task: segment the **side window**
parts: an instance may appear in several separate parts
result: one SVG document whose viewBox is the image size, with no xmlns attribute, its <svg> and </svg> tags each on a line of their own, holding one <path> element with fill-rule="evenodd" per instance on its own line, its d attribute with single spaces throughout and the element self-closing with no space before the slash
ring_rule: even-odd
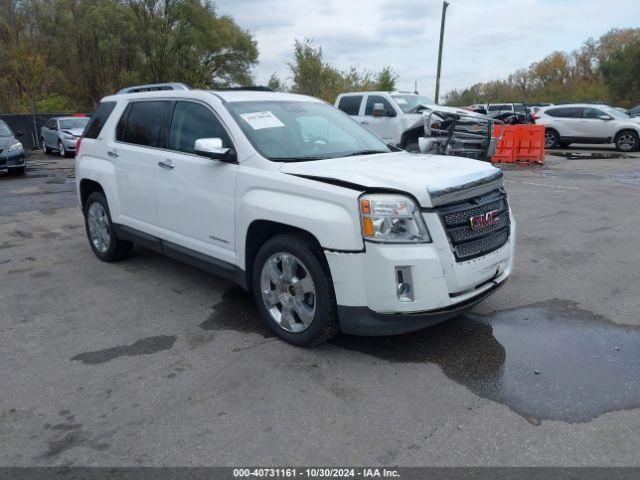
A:
<svg viewBox="0 0 640 480">
<path fill-rule="evenodd" d="M 565 107 L 567 108 L 557 108 L 548 110 L 544 113 L 553 117 L 562 118 L 579 118 L 581 115 L 581 109 L 577 108 Z"/>
<path fill-rule="evenodd" d="M 582 110 L 582 114 L 583 118 L 595 119 L 599 119 L 601 116 L 606 115 L 605 113 L 600 110 L 593 108 L 583 108 Z"/>
<path fill-rule="evenodd" d="M 121 129 L 119 124 L 117 140 L 138 145 L 155 147 L 159 145 L 162 129 L 172 102 L 167 101 L 142 101 L 138 102 L 133 102 L 123 116 L 127 115 Z"/>
<path fill-rule="evenodd" d="M 227 148 L 232 147 L 229 138 L 220 122 L 217 118 L 209 109 L 202 105 L 192 102 L 177 102 L 172 119 L 169 138 L 169 149 L 187 153 L 194 153 L 194 144 L 197 139 L 206 138 L 222 138 L 223 147 Z"/>
<path fill-rule="evenodd" d="M 374 95 L 368 95 L 365 111 L 365 115 L 372 116 L 373 112 L 374 104 L 379 103 L 383 103 L 385 112 L 395 113 L 395 110 L 386 98 L 382 96 Z"/>
<path fill-rule="evenodd" d="M 101 102 L 96 111 L 93 115 L 85 128 L 83 135 L 86 138 L 96 139 L 100 133 L 111 113 L 116 106 L 116 102 Z"/>
<path fill-rule="evenodd" d="M 340 99 L 338 106 L 338 108 L 349 115 L 354 116 L 359 115 L 360 106 L 363 98 L 360 94 L 356 96 L 345 96 Z"/>
</svg>

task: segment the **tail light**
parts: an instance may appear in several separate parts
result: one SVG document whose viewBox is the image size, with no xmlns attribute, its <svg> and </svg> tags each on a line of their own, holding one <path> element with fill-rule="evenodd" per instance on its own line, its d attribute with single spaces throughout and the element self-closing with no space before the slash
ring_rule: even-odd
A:
<svg viewBox="0 0 640 480">
<path fill-rule="evenodd" d="M 530 116 L 534 123 L 536 123 L 534 122 L 542 117 L 536 113 L 531 114 Z"/>
<path fill-rule="evenodd" d="M 81 143 L 83 138 L 82 136 L 77 139 L 76 148 L 76 156 L 78 156 L 80 152 Z"/>
</svg>

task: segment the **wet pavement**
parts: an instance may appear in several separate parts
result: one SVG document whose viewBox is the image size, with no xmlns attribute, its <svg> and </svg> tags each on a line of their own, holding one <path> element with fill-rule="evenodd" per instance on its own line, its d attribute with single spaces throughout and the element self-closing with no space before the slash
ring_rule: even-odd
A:
<svg viewBox="0 0 640 480">
<path fill-rule="evenodd" d="M 87 245 L 73 187 L 73 160 L 34 155 L 26 178 L 0 176 L 0 364 L 0 465 L 177 465 L 266 464 L 526 465 L 640 465 L 640 258 L 637 254 L 638 218 L 640 154 L 630 158 L 570 159 L 548 155 L 546 165 L 509 165 L 503 167 L 511 204 L 518 223 L 518 255 L 514 275 L 503 289 L 465 315 L 422 331 L 396 337 L 359 337 L 340 335 L 324 346 L 303 350 L 282 343 L 260 321 L 250 295 L 227 282 L 147 250 L 136 248 L 130 260 L 111 265 L 96 261 Z"/>
</svg>

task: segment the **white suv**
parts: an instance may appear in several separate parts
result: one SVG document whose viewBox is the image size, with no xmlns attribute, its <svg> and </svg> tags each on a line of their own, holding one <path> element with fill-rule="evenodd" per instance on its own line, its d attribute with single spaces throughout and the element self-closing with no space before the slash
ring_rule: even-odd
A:
<svg viewBox="0 0 640 480">
<path fill-rule="evenodd" d="M 533 115 L 536 124 L 541 124 L 545 126 L 545 148 L 565 147 L 573 143 L 600 144 L 609 144 L 613 143 L 618 150 L 628 152 L 637 150 L 640 144 L 640 118 L 634 118 L 623 112 L 610 106 L 598 104 L 565 104 L 543 108 Z"/>
<path fill-rule="evenodd" d="M 350 334 L 383 335 L 417 330 L 465 311 L 495 291 L 512 273 L 515 231 L 500 170 L 487 163 L 463 158 L 420 155 L 392 151 L 384 142 L 337 109 L 317 99 L 291 94 L 249 91 L 207 91 L 180 89 L 115 95 L 104 98 L 80 140 L 76 166 L 78 196 L 83 210 L 90 247 L 102 261 L 117 261 L 128 255 L 134 242 L 228 278 L 253 292 L 263 319 L 280 338 L 298 345 L 318 344 L 341 330 Z"/>
</svg>

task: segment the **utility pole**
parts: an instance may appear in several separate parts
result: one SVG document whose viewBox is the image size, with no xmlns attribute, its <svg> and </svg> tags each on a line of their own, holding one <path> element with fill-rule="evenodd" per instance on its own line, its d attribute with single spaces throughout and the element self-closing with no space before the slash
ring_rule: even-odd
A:
<svg viewBox="0 0 640 480">
<path fill-rule="evenodd" d="M 438 57 L 437 72 L 434 102 L 438 103 L 439 99 L 440 80 L 441 72 L 441 66 L 443 45 L 444 29 L 445 25 L 446 13 L 447 8 L 450 4 L 446 1 L 443 1 L 441 23 L 440 36 Z"/>
</svg>

